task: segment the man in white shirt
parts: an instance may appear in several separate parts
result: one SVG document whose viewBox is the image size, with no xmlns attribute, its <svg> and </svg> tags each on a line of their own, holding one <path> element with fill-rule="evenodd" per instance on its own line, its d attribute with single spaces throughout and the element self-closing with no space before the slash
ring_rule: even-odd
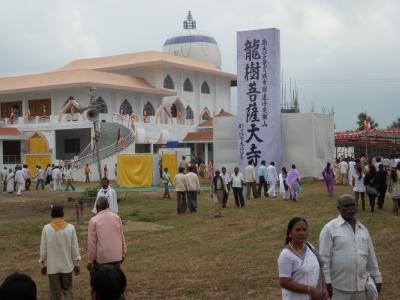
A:
<svg viewBox="0 0 400 300">
<path fill-rule="evenodd" d="M 248 161 L 248 166 L 246 166 L 245 171 L 246 194 L 246 200 L 248 201 L 250 198 L 250 193 L 252 189 L 254 199 L 258 198 L 257 192 L 256 189 L 256 181 L 255 170 L 253 165 L 253 161 L 252 159 Z"/>
<path fill-rule="evenodd" d="M 276 182 L 279 180 L 277 172 L 273 162 L 271 162 L 269 166 L 266 169 L 266 174 L 267 178 L 266 179 L 269 185 L 268 193 L 269 197 L 276 198 L 276 190 L 275 192 Z"/>
<path fill-rule="evenodd" d="M 339 168 L 340 176 L 338 182 L 344 185 L 348 184 L 347 183 L 348 173 L 348 164 L 344 158 L 339 164 Z"/>
<path fill-rule="evenodd" d="M 179 167 L 178 171 L 179 173 L 175 176 L 174 180 L 175 184 L 175 188 L 177 195 L 177 213 L 180 214 L 185 213 L 187 209 L 186 195 L 187 185 L 187 181 L 184 173 L 185 169 L 183 167 Z"/>
<path fill-rule="evenodd" d="M 42 275 L 48 275 L 49 281 L 50 299 L 62 299 L 62 294 L 67 299 L 73 299 L 72 276 L 72 270 L 77 276 L 80 272 L 79 262 L 81 258 L 80 256 L 77 236 L 74 226 L 63 220 L 64 214 L 63 207 L 58 205 L 54 205 L 51 210 L 52 222 L 44 226 L 42 232 L 40 248 L 40 258 L 39 262 L 43 264 L 41 270 Z"/>
<path fill-rule="evenodd" d="M 366 289 L 367 272 L 374 280 L 379 293 L 382 283 L 382 277 L 379 268 L 372 241 L 367 228 L 358 221 L 355 216 L 357 212 L 355 199 L 352 195 L 344 194 L 338 200 L 338 209 L 341 215 L 324 226 L 320 234 L 320 253 L 324 262 L 323 270 L 328 291 L 332 300 L 366 300 Z"/>
<path fill-rule="evenodd" d="M 230 187 L 231 178 L 229 174 L 226 172 L 226 168 L 224 167 L 222 167 L 221 170 L 222 172 L 221 177 L 222 177 L 227 188 L 227 191 L 224 190 L 223 192 L 222 207 L 222 208 L 226 208 L 227 202 L 229 197 Z"/>
<path fill-rule="evenodd" d="M 70 165 L 68 165 L 67 170 L 65 172 L 66 186 L 65 191 L 69 191 L 68 190 L 70 186 L 74 192 L 75 191 L 75 187 L 72 185 L 73 177 L 73 171 Z"/>
<path fill-rule="evenodd" d="M 52 172 L 53 188 L 54 191 L 59 191 L 61 188 L 62 177 L 62 173 L 59 167 L 60 166 L 56 166 Z"/>
<path fill-rule="evenodd" d="M 188 207 L 190 212 L 197 212 L 197 194 L 200 193 L 200 185 L 198 177 L 193 171 L 193 166 L 189 166 L 191 167 L 188 167 L 188 172 L 185 176 L 186 184 L 186 188 L 188 196 Z"/>
<path fill-rule="evenodd" d="M 21 167 L 17 167 L 18 169 L 16 170 L 15 177 L 15 181 L 17 185 L 17 196 L 21 196 L 23 190 L 24 192 L 25 188 L 25 175 Z"/>
<path fill-rule="evenodd" d="M 233 194 L 234 194 L 235 203 L 236 207 L 244 207 L 245 203 L 243 195 L 243 185 L 244 179 L 242 173 L 239 172 L 239 168 L 235 166 L 234 170 L 234 173 L 232 173 L 231 178 Z"/>
<path fill-rule="evenodd" d="M 109 186 L 109 181 L 107 178 L 103 178 L 101 182 L 102 182 L 102 187 L 98 192 L 92 213 L 95 214 L 97 213 L 96 204 L 97 200 L 101 197 L 103 197 L 107 198 L 109 205 L 109 211 L 114 212 L 112 213 L 118 214 L 118 210 L 117 195 L 116 191 Z"/>
<path fill-rule="evenodd" d="M 28 170 L 28 165 L 24 164 L 22 169 L 24 173 L 25 181 L 25 190 L 28 191 L 29 191 L 31 183 L 31 176 L 29 168 Z"/>
<path fill-rule="evenodd" d="M 349 171 L 348 174 L 348 183 L 351 187 L 353 184 L 353 174 L 354 176 L 356 172 L 355 168 L 356 166 L 356 162 L 351 158 L 348 164 Z"/>
<path fill-rule="evenodd" d="M 37 191 L 40 184 L 41 186 L 42 191 L 44 188 L 44 181 L 45 173 L 43 169 L 42 170 L 41 166 L 38 166 L 36 178 L 36 189 Z"/>
<path fill-rule="evenodd" d="M 1 174 L 3 185 L 3 192 L 6 192 L 7 182 L 7 176 L 9 173 L 7 167 L 4 167 L 2 171 L 1 170 Z"/>
</svg>

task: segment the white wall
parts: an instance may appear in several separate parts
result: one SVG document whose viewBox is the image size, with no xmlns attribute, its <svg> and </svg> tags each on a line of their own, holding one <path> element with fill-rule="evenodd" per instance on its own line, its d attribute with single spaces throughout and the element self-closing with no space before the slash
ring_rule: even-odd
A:
<svg viewBox="0 0 400 300">
<path fill-rule="evenodd" d="M 289 170 L 292 164 L 295 164 L 303 177 L 320 177 L 323 169 L 328 161 L 333 162 L 334 156 L 334 123 L 333 116 L 327 114 L 311 113 L 287 113 L 282 115 L 282 151 L 283 165 Z M 214 162 L 215 166 L 220 167 L 224 165 L 231 168 L 237 165 L 238 151 L 236 129 L 236 117 L 223 117 L 219 118 L 215 118 L 214 135 Z"/>
</svg>

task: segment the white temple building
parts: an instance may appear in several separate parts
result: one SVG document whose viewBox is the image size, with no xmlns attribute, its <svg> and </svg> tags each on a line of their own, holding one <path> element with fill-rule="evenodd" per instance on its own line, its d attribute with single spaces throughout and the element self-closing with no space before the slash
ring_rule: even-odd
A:
<svg viewBox="0 0 400 300">
<path fill-rule="evenodd" d="M 195 22 L 189 12 L 183 31 L 167 39 L 163 46 L 163 52 L 150 51 L 112 56 L 75 60 L 56 70 L 40 74 L 0 78 L 0 155 L 3 165 L 10 166 L 27 162 L 38 164 L 51 161 L 79 160 L 81 166 L 94 163 L 91 141 L 94 134 L 91 123 L 79 109 L 89 105 L 89 88 L 95 88 L 94 92 L 101 126 L 101 138 L 98 147 L 103 163 L 112 163 L 119 152 L 152 153 L 170 141 L 184 143 L 191 147 L 194 154 L 204 159 L 211 159 L 212 147 L 207 146 L 212 143 L 212 117 L 219 114 L 229 114 L 231 110 L 231 86 L 235 85 L 237 75 L 221 71 L 221 57 L 217 42 L 212 37 L 197 30 Z M 118 134 L 123 137 L 123 143 L 117 138 Z"/>
</svg>

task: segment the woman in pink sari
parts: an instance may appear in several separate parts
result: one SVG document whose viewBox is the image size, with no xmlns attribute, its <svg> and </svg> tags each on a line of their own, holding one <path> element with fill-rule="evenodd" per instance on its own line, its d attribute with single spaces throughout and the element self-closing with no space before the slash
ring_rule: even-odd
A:
<svg viewBox="0 0 400 300">
<path fill-rule="evenodd" d="M 213 177 L 213 160 L 210 160 L 209 165 L 208 163 L 207 171 L 209 179 L 212 179 Z"/>
<path fill-rule="evenodd" d="M 299 195 L 300 181 L 300 177 L 301 179 L 300 172 L 295 168 L 297 167 L 293 164 L 291 169 L 288 174 L 287 177 L 286 181 L 290 188 L 291 192 L 290 200 L 297 201 L 298 193 Z"/>
</svg>

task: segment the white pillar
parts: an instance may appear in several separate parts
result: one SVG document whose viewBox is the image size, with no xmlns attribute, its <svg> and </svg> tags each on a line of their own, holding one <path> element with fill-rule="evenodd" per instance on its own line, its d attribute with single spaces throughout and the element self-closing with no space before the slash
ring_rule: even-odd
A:
<svg viewBox="0 0 400 300">
<path fill-rule="evenodd" d="M 208 159 L 208 143 L 205 143 L 205 151 L 204 149 L 205 154 L 204 154 L 205 156 L 204 159 L 207 166 L 209 162 Z"/>
</svg>

